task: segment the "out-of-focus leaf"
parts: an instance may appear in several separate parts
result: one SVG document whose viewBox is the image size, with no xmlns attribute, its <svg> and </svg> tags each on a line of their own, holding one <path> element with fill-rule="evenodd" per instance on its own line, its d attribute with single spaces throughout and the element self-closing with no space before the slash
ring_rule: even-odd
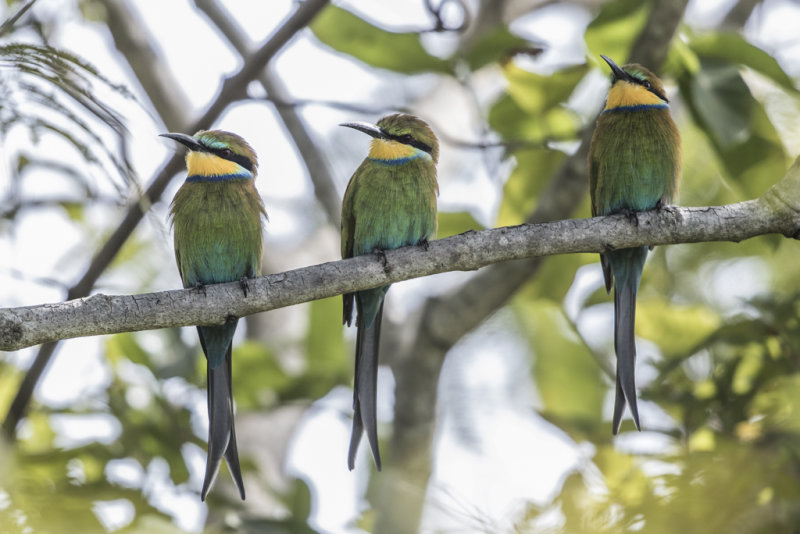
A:
<svg viewBox="0 0 800 534">
<path fill-rule="evenodd" d="M 576 114 L 563 106 L 578 83 L 586 73 L 586 66 L 570 67 L 547 76 L 543 76 L 526 71 L 511 62 L 505 66 L 504 70 L 508 83 L 507 93 L 498 99 L 489 111 L 489 125 L 507 141 L 514 142 L 541 143 L 543 148 L 548 140 L 573 139 L 580 126 L 580 120 Z"/>
<path fill-rule="evenodd" d="M 429 72 L 450 73 L 450 67 L 448 62 L 428 54 L 421 44 L 418 34 L 413 32 L 401 33 L 390 32 L 379 28 L 350 12 L 334 5 L 329 5 L 319 14 L 309 26 L 317 38 L 323 43 L 338 51 L 349 55 L 372 66 L 406 74 Z"/>
<path fill-rule="evenodd" d="M 690 450 L 694 452 L 710 452 L 714 450 L 716 446 L 716 438 L 714 433 L 709 427 L 702 427 L 689 436 L 688 445 Z"/>
<path fill-rule="evenodd" d="M 232 371 L 234 384 L 234 392 L 237 405 L 244 409 L 253 409 L 274 404 L 277 394 L 288 386 L 291 380 L 273 354 L 264 344 L 248 340 L 234 347 L 232 356 L 234 363 Z"/>
<path fill-rule="evenodd" d="M 638 466 L 635 459 L 628 454 L 624 454 L 609 445 L 601 447 L 595 456 L 594 461 L 603 474 L 605 483 L 608 488 L 610 501 L 630 506 L 638 506 L 646 500 L 648 494 L 651 490 L 651 484 L 649 479 Z"/>
<path fill-rule="evenodd" d="M 581 81 L 588 71 L 586 65 L 571 66 L 546 76 L 534 73 L 520 68 L 513 61 L 505 66 L 504 71 L 508 84 L 508 92 L 515 101 L 526 113 L 536 115 L 562 104 L 567 100 L 577 84 Z"/>
<path fill-rule="evenodd" d="M 342 313 L 342 298 L 338 296 L 314 301 L 309 304 L 309 326 L 306 341 L 307 367 L 300 376 L 294 378 L 283 394 L 283 399 L 310 398 L 320 398 L 336 385 L 349 383 L 352 379 L 351 372 L 352 360 L 346 350 L 343 336 Z"/>
<path fill-rule="evenodd" d="M 744 395 L 750 393 L 759 374 L 763 366 L 763 361 L 765 354 L 764 347 L 759 343 L 753 342 L 744 347 L 740 360 L 736 368 L 731 386 L 732 391 L 739 395 Z"/>
<path fill-rule="evenodd" d="M 601 375 L 600 367 L 569 324 L 560 306 L 550 301 L 527 301 L 516 298 L 514 303 L 517 315 L 528 336 L 535 355 L 533 378 L 544 406 L 545 413 L 561 420 L 589 423 L 601 420 L 603 402 L 607 389 Z"/>
<path fill-rule="evenodd" d="M 55 434 L 50 424 L 49 418 L 46 414 L 34 411 L 29 414 L 26 419 L 24 424 L 27 427 L 24 434 L 26 438 L 19 441 L 20 450 L 27 454 L 44 453 L 49 451 L 52 447 Z"/>
<path fill-rule="evenodd" d="M 292 513 L 291 520 L 293 533 L 302 534 L 313 534 L 317 532 L 310 528 L 307 522 L 310 515 L 311 509 L 312 495 L 309 487 L 303 480 L 297 479 L 293 483 L 291 493 L 289 497 L 289 503 Z"/>
<path fill-rule="evenodd" d="M 523 287 L 519 294 L 523 296 L 538 299 L 549 299 L 555 303 L 561 303 L 574 280 L 576 271 L 581 266 L 595 261 L 594 255 L 582 254 L 565 254 L 546 258 L 533 279 Z"/>
<path fill-rule="evenodd" d="M 79 222 L 83 220 L 84 212 L 84 208 L 83 204 L 76 202 L 61 202 L 60 204 L 65 211 L 70 220 L 74 221 Z"/>
<path fill-rule="evenodd" d="M 479 39 L 466 54 L 466 59 L 472 71 L 476 70 L 488 64 L 508 58 L 514 51 L 525 48 L 531 45 L 524 39 L 513 34 L 505 27 L 498 27 L 498 28 Z"/>
<path fill-rule="evenodd" d="M 547 184 L 555 170 L 560 167 L 566 158 L 565 154 L 556 150 L 537 149 L 520 151 L 516 152 L 517 165 L 504 186 L 503 197 L 497 217 L 496 226 L 503 226 L 521 224 L 536 206 L 539 194 Z"/>
<path fill-rule="evenodd" d="M 22 372 L 13 365 L 6 365 L 0 362 L 0 413 L 6 414 L 17 391 L 22 379 Z"/>
<path fill-rule="evenodd" d="M 150 363 L 150 356 L 139 344 L 134 333 L 129 332 L 125 332 L 109 336 L 106 341 L 106 356 L 112 363 L 117 364 L 124 358 L 134 363 L 145 365 Z"/>
<path fill-rule="evenodd" d="M 759 420 L 763 418 L 760 422 L 767 429 L 774 432 L 790 432 L 794 434 L 800 434 L 800 374 L 792 374 L 794 375 L 777 377 L 761 388 L 758 394 L 754 397 L 748 410 L 751 417 Z"/>
<path fill-rule="evenodd" d="M 724 60 L 736 64 L 744 65 L 767 77 L 785 89 L 794 93 L 799 92 L 793 81 L 781 67 L 774 57 L 762 49 L 745 40 L 742 34 L 735 32 L 724 32 L 720 33 L 706 33 L 691 37 L 690 46 L 698 54 L 704 57 Z"/>
<path fill-rule="evenodd" d="M 600 54 L 606 55 L 616 62 L 621 65 L 627 61 L 634 41 L 644 27 L 650 8 L 650 3 L 639 0 L 615 0 L 604 5 L 597 16 L 588 26 L 584 36 L 585 41 L 590 54 L 598 61 L 603 61 L 599 58 Z"/>
<path fill-rule="evenodd" d="M 751 97 L 749 89 L 742 79 L 735 65 L 727 63 L 717 64 L 706 62 L 705 67 L 693 76 L 691 82 L 691 97 L 702 120 L 706 126 L 707 132 L 711 134 L 723 150 L 729 149 L 732 145 L 745 142 L 749 134 L 752 108 L 755 102 Z"/>
<path fill-rule="evenodd" d="M 636 334 L 652 341 L 658 346 L 665 357 L 685 357 L 701 343 L 715 332 L 721 323 L 720 317 L 704 306 L 693 306 L 673 304 L 662 298 L 638 298 L 636 314 Z"/>
<path fill-rule="evenodd" d="M 696 120 L 708 137 L 728 175 L 739 185 L 748 198 L 759 196 L 780 177 L 784 174 L 788 162 L 781 140 L 761 104 L 753 98 L 735 65 L 722 60 L 701 58 L 701 68 L 693 72 L 686 68 L 678 79 L 681 94 Z"/>
<path fill-rule="evenodd" d="M 447 237 L 460 234 L 470 230 L 483 230 L 484 228 L 481 224 L 477 222 L 469 212 L 464 211 L 460 212 L 440 212 L 438 216 L 438 225 L 437 238 L 441 239 Z"/>
<path fill-rule="evenodd" d="M 171 521 L 167 518 L 151 514 L 145 514 L 138 517 L 133 525 L 124 529 L 124 534 L 183 534 L 185 531 L 179 528 Z"/>
</svg>

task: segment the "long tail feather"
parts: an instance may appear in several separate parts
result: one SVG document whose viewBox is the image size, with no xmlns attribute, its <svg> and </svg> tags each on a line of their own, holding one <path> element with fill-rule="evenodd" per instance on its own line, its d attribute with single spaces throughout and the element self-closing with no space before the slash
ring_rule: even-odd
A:
<svg viewBox="0 0 800 534">
<path fill-rule="evenodd" d="M 354 402 L 354 418 L 348 457 L 348 466 L 350 470 L 354 469 L 356 453 L 365 428 L 375 462 L 377 470 L 381 471 L 381 461 L 379 449 L 377 430 L 376 403 L 378 356 L 382 318 L 383 302 L 381 302 L 376 316 L 369 328 L 359 323 L 358 328 L 355 367 Z"/>
<path fill-rule="evenodd" d="M 239 462 L 235 436 L 231 376 L 231 346 L 229 346 L 223 364 L 213 369 L 210 364 L 207 369 L 209 426 L 207 463 L 204 481 L 201 493 L 201 500 L 205 499 L 217 476 L 223 457 L 227 460 L 229 469 L 242 499 L 246 497 Z"/>
<path fill-rule="evenodd" d="M 621 284 L 618 280 L 615 289 L 615 347 L 617 358 L 617 383 L 612 433 L 616 434 L 619 430 L 626 402 L 629 406 L 636 428 L 640 430 L 635 381 L 635 362 L 636 358 L 634 328 L 635 321 L 636 289 L 634 285 L 630 283 Z"/>
</svg>

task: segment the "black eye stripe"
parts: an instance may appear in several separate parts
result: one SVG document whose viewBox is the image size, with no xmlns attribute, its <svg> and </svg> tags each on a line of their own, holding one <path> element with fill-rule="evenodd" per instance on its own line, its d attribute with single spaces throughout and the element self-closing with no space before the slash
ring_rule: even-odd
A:
<svg viewBox="0 0 800 534">
<path fill-rule="evenodd" d="M 396 141 L 400 143 L 409 145 L 419 149 L 427 153 L 432 154 L 432 147 L 414 138 L 408 134 L 398 135 L 389 134 L 383 131 L 384 136 L 389 139 Z M 410 137 L 410 140 L 405 138 L 406 136 Z"/>
<path fill-rule="evenodd" d="M 253 171 L 253 165 L 251 160 L 244 156 L 236 154 L 225 148 L 220 149 L 205 147 L 205 150 L 216 155 L 220 158 L 235 162 L 252 173 Z M 231 152 L 229 154 L 225 155 L 225 151 Z"/>
<path fill-rule="evenodd" d="M 643 80 L 636 77 L 632 75 L 628 74 L 629 80 L 633 83 L 643 86 L 647 90 L 655 95 L 665 102 L 669 102 L 667 98 L 663 93 L 658 91 L 648 80 Z"/>
</svg>

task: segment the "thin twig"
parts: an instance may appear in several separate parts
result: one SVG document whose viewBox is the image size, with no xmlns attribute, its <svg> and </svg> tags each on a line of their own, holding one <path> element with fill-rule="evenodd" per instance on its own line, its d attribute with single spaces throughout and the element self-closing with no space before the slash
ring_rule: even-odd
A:
<svg viewBox="0 0 800 534">
<path fill-rule="evenodd" d="M 34 4 L 38 0 L 30 0 L 20 8 L 15 14 L 10 17 L 0 25 L 0 37 L 11 31 L 13 27 L 16 23 Z"/>
</svg>

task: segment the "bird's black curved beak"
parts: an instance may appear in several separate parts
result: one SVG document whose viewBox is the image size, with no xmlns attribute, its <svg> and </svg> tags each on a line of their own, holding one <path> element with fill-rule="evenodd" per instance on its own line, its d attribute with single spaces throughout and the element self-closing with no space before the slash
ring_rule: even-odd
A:
<svg viewBox="0 0 800 534">
<path fill-rule="evenodd" d="M 378 127 L 372 124 L 364 122 L 349 122 L 340 124 L 342 126 L 352 128 L 358 130 L 371 136 L 375 138 L 384 138 L 387 136 Z"/>
<path fill-rule="evenodd" d="M 627 73 L 612 60 L 608 57 L 604 55 L 600 55 L 610 67 L 614 76 L 614 80 L 623 80 L 630 81 L 631 76 Z"/>
<path fill-rule="evenodd" d="M 160 136 L 169 138 L 182 144 L 192 151 L 204 151 L 205 147 L 198 142 L 192 137 L 188 135 L 180 133 L 165 133 L 158 136 Z"/>
</svg>

